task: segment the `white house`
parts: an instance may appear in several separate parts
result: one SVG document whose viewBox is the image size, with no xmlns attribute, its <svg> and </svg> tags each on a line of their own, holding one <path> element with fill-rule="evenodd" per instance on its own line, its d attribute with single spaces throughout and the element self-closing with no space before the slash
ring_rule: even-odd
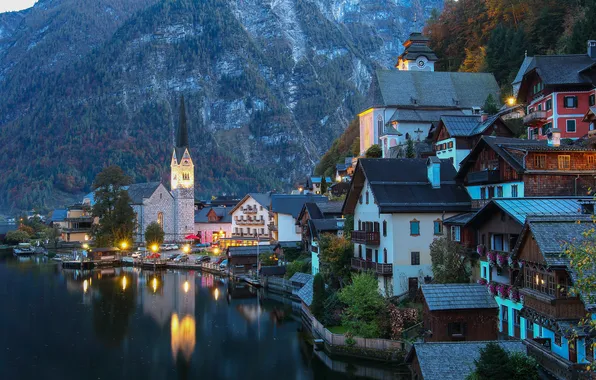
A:
<svg viewBox="0 0 596 380">
<path fill-rule="evenodd" d="M 232 239 L 235 243 L 231 245 L 245 245 L 249 243 L 256 243 L 257 239 L 260 241 L 266 241 L 268 245 L 271 236 L 270 229 L 270 224 L 273 220 L 273 215 L 270 211 L 271 197 L 271 193 L 249 193 L 234 207 L 231 209 L 232 221 L 231 229 Z"/>
<path fill-rule="evenodd" d="M 397 296 L 416 289 L 428 277 L 432 277 L 430 250 L 429 246 L 436 237 L 443 234 L 442 220 L 460 212 L 470 211 L 471 201 L 465 187 L 454 181 L 456 171 L 449 160 L 440 160 L 434 156 L 427 159 L 359 159 L 344 206 L 343 214 L 354 214 L 354 229 L 352 236 L 355 250 L 351 265 L 354 270 L 371 270 L 378 276 L 380 289 L 383 294 Z"/>
<path fill-rule="evenodd" d="M 434 63 L 438 58 L 427 45 L 428 40 L 419 33 L 412 33 L 404 44 L 406 51 L 400 57 L 396 66 L 399 70 L 376 70 L 367 98 L 367 104 L 359 114 L 360 134 L 360 152 L 362 156 L 371 145 L 378 144 L 382 147 L 383 157 L 389 157 L 390 148 L 404 144 L 407 140 L 424 141 L 428 136 L 432 123 L 438 121 L 442 115 L 466 115 L 479 114 L 488 96 L 492 94 L 495 100 L 500 99 L 498 85 L 493 75 L 488 73 L 434 72 Z"/>
<path fill-rule="evenodd" d="M 279 242 L 300 242 L 302 239 L 302 228 L 297 224 L 297 220 L 306 202 L 327 202 L 327 198 L 323 196 L 319 196 L 310 194 L 302 195 L 273 194 L 271 198 L 271 211 L 274 215 L 272 230 L 272 240 Z"/>
</svg>

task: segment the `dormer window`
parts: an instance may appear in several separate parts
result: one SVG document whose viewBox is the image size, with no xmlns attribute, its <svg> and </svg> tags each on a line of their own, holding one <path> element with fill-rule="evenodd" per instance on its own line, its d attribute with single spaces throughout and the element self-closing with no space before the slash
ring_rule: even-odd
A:
<svg viewBox="0 0 596 380">
<path fill-rule="evenodd" d="M 475 115 L 480 115 L 481 113 L 481 108 L 479 107 L 473 107 L 472 110 L 472 114 Z"/>
</svg>

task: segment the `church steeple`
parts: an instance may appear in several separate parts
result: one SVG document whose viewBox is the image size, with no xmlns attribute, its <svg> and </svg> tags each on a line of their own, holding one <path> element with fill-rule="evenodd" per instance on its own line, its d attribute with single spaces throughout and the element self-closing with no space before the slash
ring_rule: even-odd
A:
<svg viewBox="0 0 596 380">
<path fill-rule="evenodd" d="M 185 109 L 184 96 L 182 95 L 180 99 L 180 106 L 179 123 L 177 131 L 175 146 L 177 148 L 188 148 L 189 144 L 188 130 L 187 125 L 186 114 Z"/>
<path fill-rule="evenodd" d="M 396 68 L 403 71 L 410 71 L 414 70 L 421 71 L 434 71 L 434 64 L 438 59 L 436 55 L 428 45 L 429 39 L 421 34 L 420 32 L 413 32 L 403 44 L 405 50 L 398 58 Z"/>
</svg>

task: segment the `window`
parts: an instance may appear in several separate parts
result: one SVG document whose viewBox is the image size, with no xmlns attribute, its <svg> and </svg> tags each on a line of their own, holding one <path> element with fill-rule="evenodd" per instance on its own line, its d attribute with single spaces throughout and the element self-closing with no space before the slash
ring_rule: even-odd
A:
<svg viewBox="0 0 596 380">
<path fill-rule="evenodd" d="M 388 263 L 387 250 L 385 247 L 383 251 L 384 259 L 384 263 Z"/>
<path fill-rule="evenodd" d="M 585 343 L 585 356 L 587 360 L 592 361 L 594 358 L 594 343 L 592 339 L 590 339 L 586 338 Z"/>
<path fill-rule="evenodd" d="M 480 195 L 481 199 L 486 199 L 486 189 L 485 187 L 481 187 L 480 190 Z"/>
<path fill-rule="evenodd" d="M 596 156 L 594 155 L 588 155 L 587 157 L 587 161 L 588 165 L 594 165 L 596 162 Z"/>
<path fill-rule="evenodd" d="M 566 121 L 566 131 L 569 133 L 575 133 L 576 131 L 576 122 L 574 119 L 570 119 Z"/>
<path fill-rule="evenodd" d="M 565 96 L 564 99 L 564 107 L 567 108 L 577 108 L 577 96 Z"/>
<path fill-rule="evenodd" d="M 554 338 L 554 343 L 558 346 L 560 347 L 562 344 L 562 336 L 560 334 L 556 334 L 556 332 Z"/>
<path fill-rule="evenodd" d="M 419 236 L 420 234 L 420 222 L 415 219 L 411 221 L 410 222 L 410 235 L 413 236 Z"/>
<path fill-rule="evenodd" d="M 488 281 L 488 277 L 487 268 L 486 266 L 482 266 L 482 276 L 480 276 Z"/>
<path fill-rule="evenodd" d="M 545 104 L 545 108 L 547 111 L 552 109 L 552 99 L 548 99 Z"/>
<path fill-rule="evenodd" d="M 375 262 L 378 263 L 379 261 L 379 254 L 378 250 L 375 249 Z"/>
<path fill-rule="evenodd" d="M 260 211 L 263 211 L 263 206 L 260 206 Z"/>
<path fill-rule="evenodd" d="M 386 237 L 387 235 L 387 221 L 383 221 L 383 236 Z"/>
<path fill-rule="evenodd" d="M 454 336 L 464 337 L 466 329 L 466 324 L 463 322 L 453 322 L 448 324 L 448 334 L 453 337 Z"/>
<path fill-rule="evenodd" d="M 542 168 L 546 168 L 546 155 L 544 154 L 538 154 L 534 156 L 534 164 L 535 168 L 539 169 Z"/>
<path fill-rule="evenodd" d="M 508 307 L 503 305 L 502 304 L 501 311 L 501 320 L 503 323 L 504 324 L 508 322 Z"/>
<path fill-rule="evenodd" d="M 514 322 L 513 320 L 514 326 L 519 327 L 520 325 L 520 314 L 519 310 L 515 309 L 513 311 L 513 316 Z"/>
<path fill-rule="evenodd" d="M 558 158 L 558 168 L 564 170 L 569 170 L 570 168 L 570 156 L 568 155 L 559 155 Z"/>
<path fill-rule="evenodd" d="M 384 130 L 383 125 L 383 121 L 382 116 L 379 116 L 377 121 L 378 135 L 379 137 L 383 135 Z"/>
<path fill-rule="evenodd" d="M 163 230 L 164 220 L 164 216 L 163 212 L 158 212 L 157 218 L 157 222 L 162 228 Z"/>
<path fill-rule="evenodd" d="M 596 98 L 595 94 L 593 94 L 589 96 L 589 106 L 594 106 L 596 103 L 596 99 L 594 98 Z"/>
<path fill-rule="evenodd" d="M 450 149 L 453 148 L 454 144 L 453 142 L 449 142 L 448 144 L 448 148 Z"/>
<path fill-rule="evenodd" d="M 503 187 L 501 186 L 497 186 L 497 197 L 503 197 Z"/>
<path fill-rule="evenodd" d="M 505 250 L 503 248 L 503 235 L 501 234 L 495 234 L 494 236 L 493 234 L 492 245 L 492 249 L 494 250 L 501 251 Z"/>
<path fill-rule="evenodd" d="M 359 199 L 359 203 L 362 204 L 363 202 L 363 198 L 362 194 L 360 194 Z"/>
<path fill-rule="evenodd" d="M 366 191 L 366 204 L 369 204 L 369 193 L 370 192 Z"/>
<path fill-rule="evenodd" d="M 460 226 L 451 226 L 451 237 L 452 241 L 456 241 L 457 242 L 461 241 L 461 235 L 460 237 L 461 230 Z"/>
<path fill-rule="evenodd" d="M 434 224 L 434 235 L 441 235 L 443 232 L 443 226 L 442 221 L 438 219 L 439 220 L 435 220 L 433 224 Z"/>
<path fill-rule="evenodd" d="M 539 104 L 537 108 L 538 111 L 542 111 L 542 104 Z"/>
<path fill-rule="evenodd" d="M 420 265 L 420 252 L 411 252 L 411 265 Z"/>
<path fill-rule="evenodd" d="M 515 198 L 519 197 L 518 196 L 518 185 L 512 185 L 511 188 L 511 196 Z"/>
<path fill-rule="evenodd" d="M 183 174 L 183 180 L 190 180 L 190 174 L 185 172 Z"/>
<path fill-rule="evenodd" d="M 545 123 L 542 127 L 542 128 L 541 132 L 543 136 L 546 136 L 548 133 L 549 129 L 553 128 L 552 127 L 552 123 L 548 122 L 550 123 Z"/>
<path fill-rule="evenodd" d="M 488 186 L 488 199 L 490 199 L 494 198 L 495 191 L 495 187 L 494 186 L 490 186 L 489 188 Z"/>
<path fill-rule="evenodd" d="M 358 248 L 358 254 L 359 258 L 362 258 L 362 245 L 359 245 Z"/>
<path fill-rule="evenodd" d="M 358 220 L 358 231 L 362 231 L 362 224 L 361 220 Z"/>
</svg>

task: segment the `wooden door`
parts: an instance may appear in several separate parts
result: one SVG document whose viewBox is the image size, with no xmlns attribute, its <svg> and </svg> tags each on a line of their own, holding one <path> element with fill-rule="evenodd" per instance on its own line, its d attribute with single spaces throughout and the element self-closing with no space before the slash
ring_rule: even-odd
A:
<svg viewBox="0 0 596 380">
<path fill-rule="evenodd" d="M 418 289 L 418 277 L 408 278 L 408 289 L 410 297 L 414 297 L 415 296 Z"/>
<path fill-rule="evenodd" d="M 366 260 L 368 261 L 372 261 L 372 249 L 368 248 L 366 250 Z"/>
<path fill-rule="evenodd" d="M 569 361 L 574 362 L 572 363 L 577 363 L 577 349 L 576 347 L 577 343 L 575 340 L 569 342 Z"/>
</svg>

